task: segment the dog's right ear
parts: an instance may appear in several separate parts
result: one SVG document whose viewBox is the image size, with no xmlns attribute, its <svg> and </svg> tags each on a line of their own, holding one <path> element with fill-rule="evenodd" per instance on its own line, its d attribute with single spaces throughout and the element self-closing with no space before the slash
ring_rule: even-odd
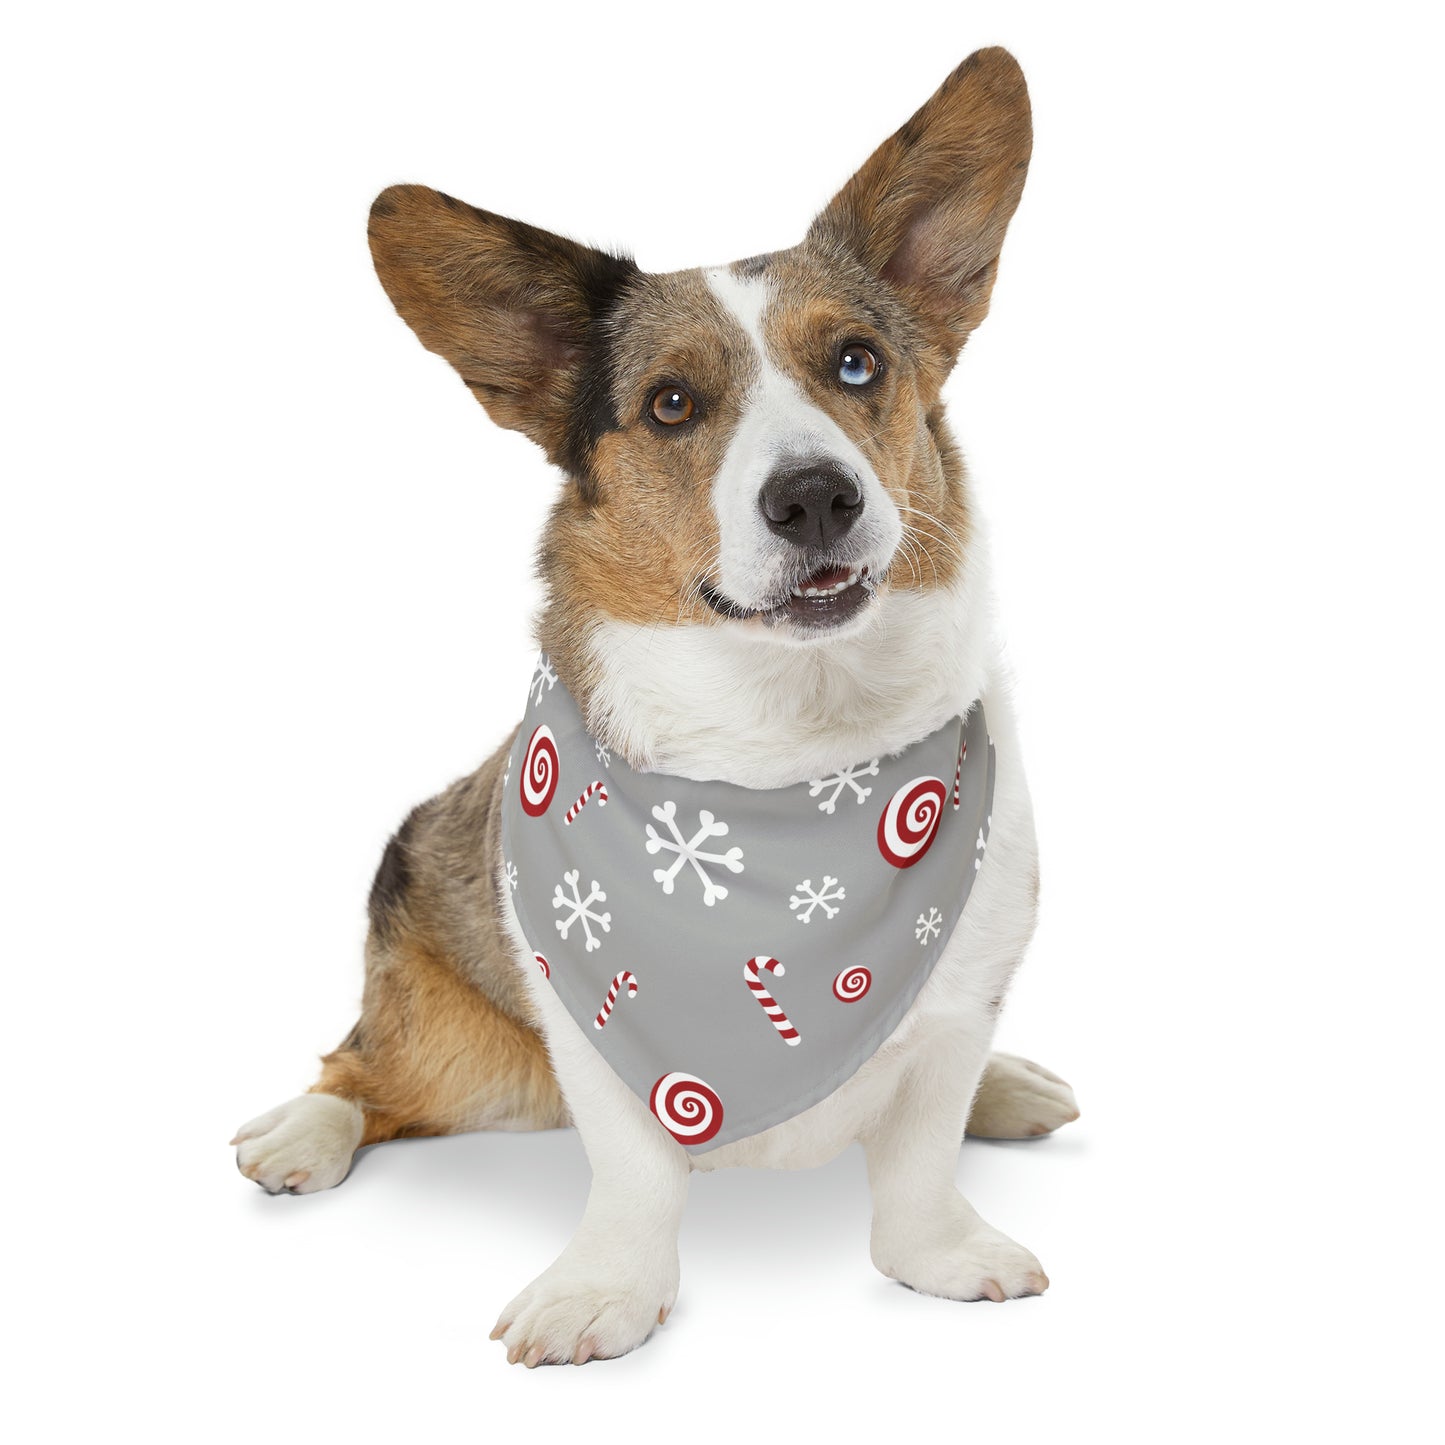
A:
<svg viewBox="0 0 1445 1445">
<path fill-rule="evenodd" d="M 605 379 L 595 375 L 600 323 L 639 272 L 632 260 L 591 248 L 518 221 L 489 213 L 421 185 L 396 185 L 382 192 L 372 206 L 368 232 L 376 272 L 393 304 L 424 345 L 450 362 L 497 423 L 525 433 L 544 448 L 549 458 L 585 485 L 592 447 L 603 432 L 616 427 Z"/>
</svg>

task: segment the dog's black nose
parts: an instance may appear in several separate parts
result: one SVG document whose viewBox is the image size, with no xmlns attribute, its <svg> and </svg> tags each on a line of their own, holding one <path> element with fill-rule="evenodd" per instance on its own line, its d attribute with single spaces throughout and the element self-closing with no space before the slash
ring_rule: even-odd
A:
<svg viewBox="0 0 1445 1445">
<path fill-rule="evenodd" d="M 832 459 L 815 459 L 780 467 L 768 478 L 759 495 L 759 506 L 770 530 L 798 546 L 827 547 L 844 534 L 863 512 L 863 498 L 858 479 L 847 469 Z"/>
</svg>

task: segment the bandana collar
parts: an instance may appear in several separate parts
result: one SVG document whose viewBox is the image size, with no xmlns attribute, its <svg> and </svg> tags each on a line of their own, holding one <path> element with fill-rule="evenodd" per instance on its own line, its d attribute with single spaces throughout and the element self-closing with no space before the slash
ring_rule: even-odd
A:
<svg viewBox="0 0 1445 1445">
<path fill-rule="evenodd" d="M 697 1154 L 758 1133 L 801 1112 L 833 1092 L 881 1047 L 922 989 L 960 917 L 988 844 L 996 759 L 981 704 L 893 756 L 864 759 L 828 777 L 770 790 L 635 771 L 588 734 L 579 709 L 543 655 L 504 777 L 503 866 L 517 916 L 538 967 L 584 1034 L 680 1144 Z"/>
</svg>

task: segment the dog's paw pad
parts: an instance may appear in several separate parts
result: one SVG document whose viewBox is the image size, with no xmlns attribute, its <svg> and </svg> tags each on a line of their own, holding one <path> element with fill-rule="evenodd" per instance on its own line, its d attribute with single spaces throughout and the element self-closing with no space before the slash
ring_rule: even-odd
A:
<svg viewBox="0 0 1445 1445">
<path fill-rule="evenodd" d="M 363 1113 L 354 1103 L 324 1094 L 313 1093 L 296 1097 L 240 1127 L 232 1141 L 237 1147 L 236 1163 L 240 1172 L 270 1193 L 311 1193 L 335 1186 L 345 1178 L 362 1135 Z"/>
</svg>

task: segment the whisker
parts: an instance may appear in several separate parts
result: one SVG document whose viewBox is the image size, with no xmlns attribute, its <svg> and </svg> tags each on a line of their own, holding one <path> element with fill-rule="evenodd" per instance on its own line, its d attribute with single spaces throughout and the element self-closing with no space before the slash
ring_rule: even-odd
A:
<svg viewBox="0 0 1445 1445">
<path fill-rule="evenodd" d="M 700 602 L 706 605 L 705 600 L 702 596 L 702 586 L 715 567 L 720 558 L 721 546 L 720 541 L 711 550 L 701 564 L 689 573 L 680 591 L 676 621 L 681 624 L 685 607 L 690 618 L 697 610 Z"/>
<path fill-rule="evenodd" d="M 937 516 L 930 512 L 903 504 L 900 509 L 922 518 L 937 528 L 952 541 L 958 550 L 957 555 L 961 556 L 963 545 L 963 540 Z"/>
<path fill-rule="evenodd" d="M 962 566 L 964 562 L 964 550 L 962 540 L 939 519 L 932 514 L 906 505 L 900 506 L 900 511 L 924 518 L 939 528 L 939 534 L 913 523 L 904 522 L 905 526 L 915 539 L 929 538 L 936 544 L 944 556 L 952 559 L 957 565 Z M 930 551 L 930 563 L 934 559 Z"/>
</svg>

